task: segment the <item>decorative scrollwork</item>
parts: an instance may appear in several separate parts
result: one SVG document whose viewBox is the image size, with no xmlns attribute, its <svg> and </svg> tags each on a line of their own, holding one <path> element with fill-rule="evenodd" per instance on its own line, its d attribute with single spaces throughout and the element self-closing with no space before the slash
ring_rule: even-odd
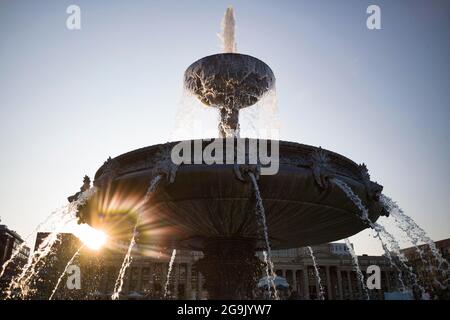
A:
<svg viewBox="0 0 450 320">
<path fill-rule="evenodd" d="M 333 174 L 329 167 L 329 160 L 327 152 L 320 147 L 311 154 L 310 167 L 312 171 L 314 179 L 318 186 L 322 189 L 326 189 L 330 186 L 329 180 L 333 175 Z"/>
<path fill-rule="evenodd" d="M 382 186 L 377 183 L 370 180 L 370 175 L 366 165 L 363 163 L 359 165 L 358 165 L 360 176 L 365 187 L 368 198 L 377 201 L 379 201 L 383 188 L 383 186 Z"/>
</svg>

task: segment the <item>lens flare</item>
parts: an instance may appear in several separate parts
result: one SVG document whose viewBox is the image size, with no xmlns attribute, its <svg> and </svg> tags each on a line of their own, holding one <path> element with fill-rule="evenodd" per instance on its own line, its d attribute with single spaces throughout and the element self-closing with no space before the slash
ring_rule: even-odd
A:
<svg viewBox="0 0 450 320">
<path fill-rule="evenodd" d="M 81 224 L 74 228 L 73 232 L 75 236 L 79 238 L 87 247 L 93 250 L 99 250 L 106 242 L 107 238 L 106 234 L 102 231 L 94 228 L 86 224 Z"/>
</svg>

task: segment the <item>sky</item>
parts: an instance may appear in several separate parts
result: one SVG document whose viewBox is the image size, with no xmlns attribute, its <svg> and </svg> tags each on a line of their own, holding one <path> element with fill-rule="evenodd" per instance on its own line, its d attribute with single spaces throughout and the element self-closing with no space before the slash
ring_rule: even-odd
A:
<svg viewBox="0 0 450 320">
<path fill-rule="evenodd" d="M 0 215 L 2 222 L 25 237 L 55 209 L 64 204 L 68 196 L 78 191 L 85 174 L 93 176 L 100 165 L 107 159 L 137 148 L 169 141 L 176 126 L 176 116 L 182 102 L 182 78 L 184 70 L 194 61 L 204 56 L 220 52 L 219 40 L 220 22 L 227 6 L 233 5 L 236 17 L 236 39 L 238 52 L 255 56 L 269 64 L 277 77 L 277 96 L 281 139 L 322 147 L 339 153 L 359 163 L 367 163 L 372 179 L 383 185 L 385 194 L 392 197 L 435 241 L 450 237 L 450 203 L 448 199 L 450 187 L 450 128 L 448 124 L 450 112 L 450 1 L 427 0 L 267 1 L 256 0 L 236 1 L 81 1 L 45 1 L 1 0 L 0 5 Z M 382 249 L 367 230 L 351 237 L 357 253 L 380 254 Z M 81 30 L 66 29 L 66 7 L 76 3 L 81 9 Z M 381 7 L 381 30 L 370 30 L 366 27 L 367 7 L 372 4 Z M 381 220 L 389 226 L 393 221 Z"/>
</svg>

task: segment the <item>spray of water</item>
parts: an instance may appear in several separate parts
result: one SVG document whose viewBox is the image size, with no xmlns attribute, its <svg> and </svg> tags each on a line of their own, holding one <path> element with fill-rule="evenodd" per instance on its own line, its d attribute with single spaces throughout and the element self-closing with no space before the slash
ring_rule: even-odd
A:
<svg viewBox="0 0 450 320">
<path fill-rule="evenodd" d="M 176 257 L 176 249 L 173 249 L 172 254 L 170 259 L 169 264 L 167 275 L 164 292 L 164 298 L 166 298 L 168 294 L 170 281 L 171 274 L 173 266 L 174 261 Z"/>
<path fill-rule="evenodd" d="M 80 252 L 84 247 L 84 245 L 82 245 L 75 253 L 72 257 L 68 262 L 65 267 L 56 284 L 49 298 L 51 301 L 58 288 L 60 284 L 60 283 L 67 272 L 68 269 L 72 264 L 75 259 L 79 254 Z"/>
<path fill-rule="evenodd" d="M 361 200 L 346 183 L 341 180 L 335 178 L 331 181 L 336 184 L 347 196 L 361 212 L 360 218 L 368 225 L 372 228 L 375 233 L 375 237 L 379 239 L 386 254 L 392 266 L 399 270 L 399 276 L 402 286 L 403 291 L 404 289 L 404 284 L 401 279 L 402 273 L 401 268 L 405 269 L 410 276 L 413 286 L 417 287 L 420 292 L 420 297 L 424 296 L 425 291 L 423 287 L 419 284 L 417 275 L 413 271 L 412 267 L 408 265 L 408 260 L 402 252 L 398 243 L 393 236 L 380 224 L 372 222 L 369 218 L 368 210 L 364 205 Z M 399 263 L 400 268 L 395 262 L 390 253 L 393 252 Z M 386 241 L 389 246 L 390 250 L 386 244 Z"/>
<path fill-rule="evenodd" d="M 401 208 L 391 199 L 385 195 L 381 195 L 380 200 L 383 205 L 397 223 L 398 227 L 408 236 L 416 250 L 424 265 L 429 265 L 430 271 L 433 271 L 434 267 L 433 263 L 428 263 L 425 259 L 425 253 L 424 248 L 418 244 L 422 242 L 425 243 L 438 265 L 437 268 L 444 278 L 448 278 L 450 270 L 448 261 L 443 257 L 433 241 L 426 233 L 412 218 L 405 214 Z M 436 281 L 443 290 L 447 287 L 436 280 Z"/>
<path fill-rule="evenodd" d="M 234 11 L 232 7 L 228 7 L 223 18 L 221 25 L 221 33 L 218 35 L 221 41 L 222 45 L 222 49 L 224 53 L 236 53 L 235 32 L 235 24 Z"/>
<path fill-rule="evenodd" d="M 321 279 L 318 265 L 316 261 L 312 247 L 308 246 L 307 248 L 308 250 L 313 263 L 314 268 L 317 282 L 319 287 L 319 298 L 320 300 L 324 300 L 325 299 L 324 292 Z"/>
<path fill-rule="evenodd" d="M 273 139 L 280 140 L 280 128 L 281 128 L 279 116 L 276 90 L 273 88 L 263 95 L 255 105 L 247 108 L 241 109 L 239 114 L 240 130 L 240 136 L 245 137 L 263 139 Z"/>
<path fill-rule="evenodd" d="M 272 261 L 271 248 L 269 238 L 267 225 L 265 212 L 259 188 L 255 175 L 250 171 L 249 176 L 252 182 L 255 194 L 256 200 L 256 208 L 258 225 L 262 230 L 264 238 L 266 249 L 263 253 L 264 259 L 266 266 L 266 275 L 269 282 L 269 295 L 270 293 L 270 287 L 272 287 L 274 291 L 274 296 L 277 301 L 279 297 L 274 280 L 276 276 L 274 270 L 274 266 Z"/>
<path fill-rule="evenodd" d="M 9 260 L 5 261 L 0 270 L 0 277 L 1 279 L 4 274 L 4 273 L 7 268 L 15 259 L 18 255 L 27 245 L 27 241 L 36 233 L 46 224 L 52 219 L 56 216 L 59 217 L 63 215 L 64 213 L 69 211 L 69 204 L 67 204 L 62 207 L 54 211 L 29 234 L 25 237 L 23 242 L 15 249 L 13 251 Z"/>
<path fill-rule="evenodd" d="M 370 296 L 367 288 L 364 281 L 364 277 L 362 272 L 359 266 L 358 258 L 354 251 L 353 247 L 350 242 L 348 238 L 345 238 L 345 243 L 352 257 L 353 264 L 354 264 L 357 275 L 361 285 L 361 287 L 364 293 L 366 300 L 370 300 Z"/>
<path fill-rule="evenodd" d="M 18 291 L 22 298 L 24 299 L 32 292 L 30 285 L 34 277 L 45 264 L 47 260 L 46 258 L 52 251 L 53 246 L 59 241 L 58 234 L 65 226 L 72 222 L 76 221 L 76 215 L 78 208 L 83 206 L 97 191 L 96 187 L 92 187 L 81 193 L 77 200 L 74 201 L 63 207 L 63 212 L 57 210 L 49 216 L 52 217 L 57 214 L 61 214 L 61 217 L 54 222 L 51 226 L 52 232 L 42 241 L 37 250 L 29 257 L 28 261 L 17 276 L 13 277 L 6 291 L 7 299 L 11 298 Z"/>
<path fill-rule="evenodd" d="M 93 187 L 85 191 L 75 203 L 76 205 L 69 203 L 54 211 L 49 215 L 39 224 L 36 227 L 32 232 L 25 237 L 23 242 L 12 252 L 10 259 L 5 262 L 4 263 L 0 270 L 0 278 L 2 277 L 9 264 L 11 264 L 27 244 L 27 241 L 33 236 L 45 225 L 50 222 L 52 222 L 50 226 L 48 226 L 48 230 L 59 230 L 61 226 L 61 222 L 65 223 L 67 217 L 73 218 L 76 213 L 78 205 L 82 205 L 91 197 L 95 194 L 97 188 Z M 56 220 L 52 221 L 56 216 Z"/>
</svg>

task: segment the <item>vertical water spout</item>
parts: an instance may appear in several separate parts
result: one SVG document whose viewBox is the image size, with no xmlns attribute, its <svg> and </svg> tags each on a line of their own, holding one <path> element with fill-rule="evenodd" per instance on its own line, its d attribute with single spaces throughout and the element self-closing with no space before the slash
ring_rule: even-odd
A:
<svg viewBox="0 0 450 320">
<path fill-rule="evenodd" d="M 222 43 L 222 49 L 224 53 L 236 53 L 235 32 L 235 23 L 234 12 L 233 7 L 229 6 L 226 11 L 221 24 L 221 33 L 218 35 Z"/>
<path fill-rule="evenodd" d="M 172 254 L 170 259 L 169 264 L 166 281 L 164 291 L 164 298 L 166 298 L 169 290 L 170 279 L 173 266 L 174 261 L 176 257 L 176 249 L 173 249 Z"/>
<path fill-rule="evenodd" d="M 312 247 L 308 246 L 307 248 L 308 250 L 313 263 L 317 284 L 319 287 L 319 299 L 321 300 L 325 300 L 324 291 L 321 280 L 319 268 L 316 261 Z"/>
</svg>

